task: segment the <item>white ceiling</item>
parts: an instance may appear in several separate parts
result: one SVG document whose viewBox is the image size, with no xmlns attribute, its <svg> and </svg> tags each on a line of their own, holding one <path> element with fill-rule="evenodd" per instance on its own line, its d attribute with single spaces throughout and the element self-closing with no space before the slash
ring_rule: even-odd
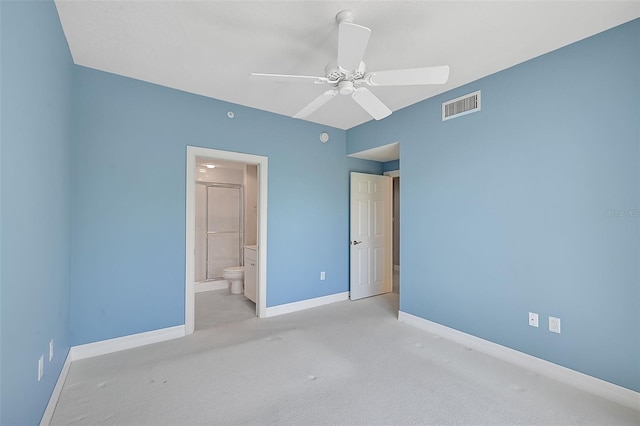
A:
<svg viewBox="0 0 640 426">
<path fill-rule="evenodd" d="M 385 162 L 399 159 L 399 142 L 395 142 L 390 144 L 366 150 L 351 154 L 349 156 L 357 158 L 381 162 Z"/>
<path fill-rule="evenodd" d="M 364 59 L 369 71 L 447 65 L 451 68 L 448 84 L 441 86 L 378 87 L 370 88 L 390 109 L 394 111 L 579 40 L 640 16 L 640 1 L 323 1 L 209 1 L 55 0 L 73 58 L 76 64 L 275 113 L 291 116 L 326 90 L 325 86 L 249 80 L 250 72 L 277 73 L 323 76 L 325 64 L 335 59 L 337 47 L 336 13 L 346 8 L 355 12 L 355 23 L 371 28 L 372 32 Z M 309 117 L 309 121 L 342 129 L 348 129 L 372 119 L 348 96 L 337 97 Z"/>
</svg>

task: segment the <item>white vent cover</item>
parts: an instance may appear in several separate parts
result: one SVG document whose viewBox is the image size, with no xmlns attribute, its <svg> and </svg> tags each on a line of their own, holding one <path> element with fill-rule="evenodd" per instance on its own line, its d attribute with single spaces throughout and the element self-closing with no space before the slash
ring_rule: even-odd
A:
<svg viewBox="0 0 640 426">
<path fill-rule="evenodd" d="M 479 91 L 442 103 L 442 121 L 443 121 L 458 117 L 478 111 L 481 109 L 481 92 Z"/>
</svg>

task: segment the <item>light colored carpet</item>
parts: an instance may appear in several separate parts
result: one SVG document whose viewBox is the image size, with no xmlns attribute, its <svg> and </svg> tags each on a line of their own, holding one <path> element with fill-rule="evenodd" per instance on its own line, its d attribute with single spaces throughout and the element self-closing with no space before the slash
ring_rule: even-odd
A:
<svg viewBox="0 0 640 426">
<path fill-rule="evenodd" d="M 256 316 L 256 305 L 242 294 L 233 294 L 227 289 L 201 292 L 195 294 L 195 329 L 198 330 L 209 328 L 252 318 Z"/>
<path fill-rule="evenodd" d="M 83 424 L 144 425 L 253 425 L 278 424 L 303 425 L 446 425 L 561 425 L 578 424 L 601 425 L 639 425 L 640 413 L 469 349 L 397 321 L 397 295 L 391 294 L 352 302 L 348 301 L 268 319 L 255 318 L 197 331 L 193 335 L 144 347 L 74 362 L 71 367 L 53 418 L 53 425 Z"/>
</svg>

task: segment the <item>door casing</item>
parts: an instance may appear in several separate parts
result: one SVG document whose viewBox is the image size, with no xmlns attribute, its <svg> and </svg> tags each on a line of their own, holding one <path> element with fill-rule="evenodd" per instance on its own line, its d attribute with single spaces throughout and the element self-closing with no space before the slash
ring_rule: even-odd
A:
<svg viewBox="0 0 640 426">
<path fill-rule="evenodd" d="M 258 165 L 258 178 L 259 182 L 258 197 L 258 280 L 256 313 L 259 318 L 266 318 L 267 264 L 267 203 L 268 157 L 201 147 L 187 146 L 186 189 L 185 278 L 185 334 L 192 334 L 195 329 L 195 297 L 194 293 L 195 279 L 195 181 L 196 157 L 202 157 Z"/>
</svg>

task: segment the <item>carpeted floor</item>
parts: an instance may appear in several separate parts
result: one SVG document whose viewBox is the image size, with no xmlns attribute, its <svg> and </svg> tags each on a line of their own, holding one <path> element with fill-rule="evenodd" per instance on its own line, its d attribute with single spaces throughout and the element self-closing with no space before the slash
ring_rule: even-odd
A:
<svg viewBox="0 0 640 426">
<path fill-rule="evenodd" d="M 322 307 L 266 319 L 254 318 L 196 331 L 193 335 L 144 347 L 73 362 L 53 419 L 53 425 L 81 424 L 140 425 L 254 425 L 277 424 L 304 425 L 518 425 L 639 425 L 640 413 L 469 349 L 397 321 L 398 295 L 391 294 L 355 301 L 345 301 Z"/>
<path fill-rule="evenodd" d="M 201 292 L 195 294 L 195 329 L 200 330 L 244 320 L 252 318 L 256 316 L 256 305 L 242 294 L 233 294 L 227 289 Z"/>
</svg>

